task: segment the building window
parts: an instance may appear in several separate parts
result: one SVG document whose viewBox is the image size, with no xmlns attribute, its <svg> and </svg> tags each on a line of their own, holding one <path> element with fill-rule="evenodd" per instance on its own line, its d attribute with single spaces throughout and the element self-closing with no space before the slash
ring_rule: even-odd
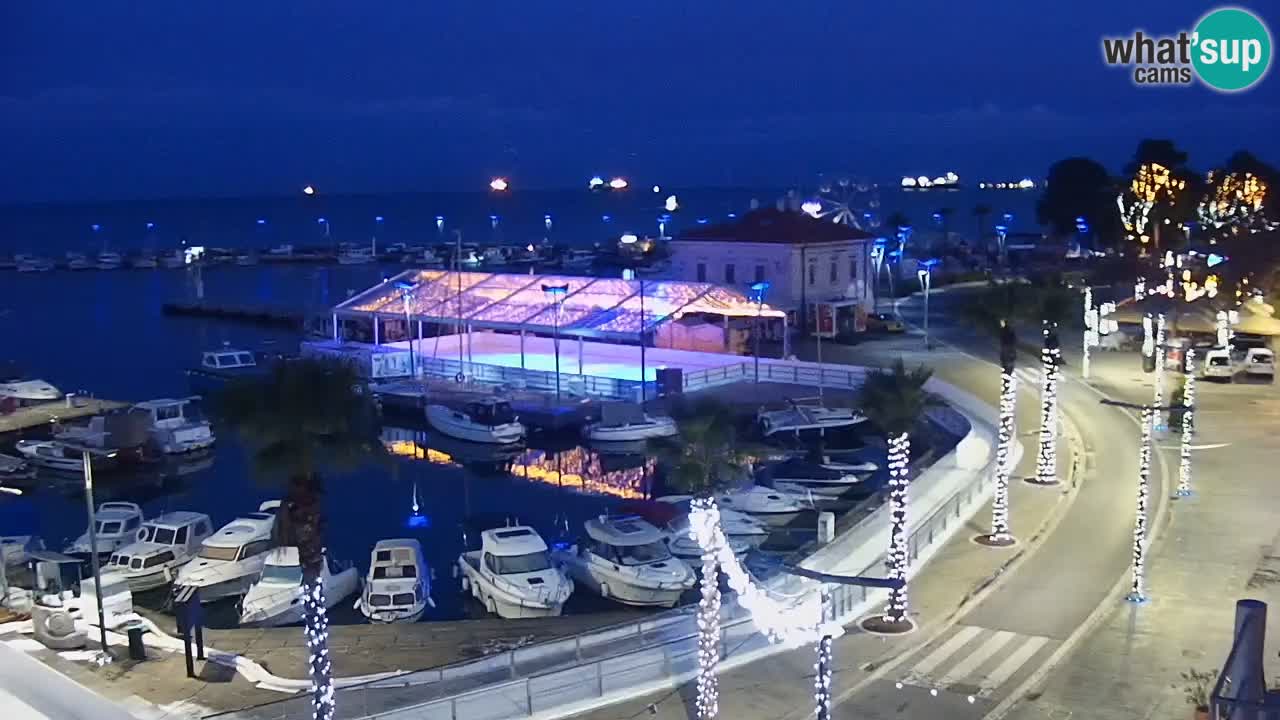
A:
<svg viewBox="0 0 1280 720">
<path fill-rule="evenodd" d="M 736 268 L 734 263 L 726 263 L 724 271 L 724 281 L 726 285 L 732 285 L 736 283 Z"/>
<path fill-rule="evenodd" d="M 754 282 L 756 283 L 765 282 L 765 265 L 755 265 L 755 273 Z"/>
<path fill-rule="evenodd" d="M 706 263 L 697 263 L 696 270 L 696 280 L 699 282 L 706 282 Z"/>
<path fill-rule="evenodd" d="M 811 264 L 808 268 L 808 282 L 809 286 L 815 285 L 816 281 L 816 266 Z"/>
<path fill-rule="evenodd" d="M 850 263 L 850 283 L 856 282 L 858 275 L 858 265 L 857 256 L 851 258 Z"/>
<path fill-rule="evenodd" d="M 830 266 L 830 282 L 833 284 L 838 282 L 838 266 L 837 261 L 833 260 Z"/>
</svg>

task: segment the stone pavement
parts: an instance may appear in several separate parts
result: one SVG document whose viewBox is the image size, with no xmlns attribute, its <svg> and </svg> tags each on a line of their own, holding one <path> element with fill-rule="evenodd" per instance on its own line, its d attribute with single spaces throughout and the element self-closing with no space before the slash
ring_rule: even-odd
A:
<svg viewBox="0 0 1280 720">
<path fill-rule="evenodd" d="M 907 669 L 894 666 L 895 660 L 907 657 L 937 635 L 949 631 L 956 617 L 997 586 L 1012 562 L 1019 562 L 1033 552 L 1037 540 L 1050 529 L 1074 497 L 1070 481 L 1057 488 L 1036 488 L 1017 481 L 1011 485 L 1011 507 L 1015 532 L 1024 542 L 1015 548 L 1000 550 L 978 546 L 969 539 L 988 530 L 989 512 L 981 510 L 931 561 L 909 588 L 913 616 L 921 626 L 915 633 L 895 638 L 872 636 L 852 627 L 834 643 L 833 688 L 839 696 L 874 678 L 904 678 Z M 795 720 L 808 717 L 813 709 L 814 648 L 802 647 L 723 673 L 720 678 L 720 716 L 727 718 L 780 718 Z M 919 338 L 903 337 L 853 347 L 824 345 L 824 361 L 881 366 L 902 355 L 909 365 L 919 360 L 936 368 L 938 377 L 993 403 L 998 395 L 999 373 L 963 354 L 942 351 L 918 352 Z M 601 708 L 579 716 L 596 720 L 617 720 L 652 717 L 675 720 L 696 717 L 692 682 L 678 688 Z M 1022 437 L 1026 449 L 1015 476 L 1033 474 L 1035 461 L 1033 438 Z M 1024 388 L 1018 398 L 1020 417 L 1036 417 L 1038 404 L 1035 395 Z M 1071 463 L 1064 461 L 1059 464 L 1065 470 Z"/>
</svg>

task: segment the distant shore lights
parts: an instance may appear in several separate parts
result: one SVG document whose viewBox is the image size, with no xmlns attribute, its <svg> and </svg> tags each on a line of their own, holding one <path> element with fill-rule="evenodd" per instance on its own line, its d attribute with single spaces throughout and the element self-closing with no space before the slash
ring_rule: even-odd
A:
<svg viewBox="0 0 1280 720">
<path fill-rule="evenodd" d="M 310 185 L 306 185 L 301 191 L 306 195 L 314 195 L 316 191 L 315 191 L 314 187 Z"/>
<path fill-rule="evenodd" d="M 609 183 L 610 188 L 614 190 L 619 190 L 626 189 L 629 185 L 628 181 L 621 177 L 612 178 Z"/>
<path fill-rule="evenodd" d="M 1036 182 L 1029 178 L 1025 178 L 1015 181 L 981 182 L 978 184 L 979 189 L 1020 190 L 1028 190 L 1037 188 Z"/>
<path fill-rule="evenodd" d="M 805 201 L 801 206 L 801 210 L 810 216 L 816 218 L 821 214 L 822 206 L 820 202 L 813 200 Z"/>
<path fill-rule="evenodd" d="M 949 171 L 944 175 L 931 179 L 927 176 L 923 175 L 916 177 L 905 176 L 901 178 L 900 184 L 902 188 L 911 189 L 926 189 L 935 188 L 946 189 L 958 187 L 960 179 L 956 173 Z"/>
<path fill-rule="evenodd" d="M 600 189 L 606 182 L 599 176 L 594 176 L 589 180 L 588 185 L 589 189 L 594 190 Z"/>
<path fill-rule="evenodd" d="M 666 198 L 664 207 L 667 212 L 674 212 L 679 209 L 679 204 L 676 195 L 672 194 Z"/>
<path fill-rule="evenodd" d="M 495 192 L 504 192 L 508 190 L 509 184 L 505 178 L 501 177 L 494 177 L 489 184 L 490 189 Z"/>
</svg>

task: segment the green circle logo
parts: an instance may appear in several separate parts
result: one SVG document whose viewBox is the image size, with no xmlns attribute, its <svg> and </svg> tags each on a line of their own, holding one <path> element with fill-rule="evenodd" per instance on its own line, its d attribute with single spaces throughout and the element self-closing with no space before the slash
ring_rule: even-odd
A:
<svg viewBox="0 0 1280 720">
<path fill-rule="evenodd" d="M 1201 80 L 1212 88 L 1226 92 L 1245 90 L 1258 82 L 1266 74 L 1272 55 L 1271 35 L 1261 20 L 1251 12 L 1238 8 L 1220 8 L 1205 15 L 1194 28 L 1192 62 Z"/>
</svg>

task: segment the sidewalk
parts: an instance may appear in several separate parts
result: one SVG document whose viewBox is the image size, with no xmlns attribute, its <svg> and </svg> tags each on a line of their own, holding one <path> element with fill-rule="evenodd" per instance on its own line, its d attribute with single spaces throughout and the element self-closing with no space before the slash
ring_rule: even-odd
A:
<svg viewBox="0 0 1280 720">
<path fill-rule="evenodd" d="M 938 552 L 910 587 L 912 614 L 921 626 L 915 633 L 895 638 L 872 636 L 852 627 L 834 643 L 833 695 L 847 694 L 862 683 L 893 671 L 892 660 L 904 657 L 944 631 L 1000 578 L 1011 562 L 1023 556 L 1069 504 L 1070 481 L 1057 489 L 1034 488 L 1018 481 L 1011 484 L 1011 511 L 1015 532 L 1023 542 L 1015 548 L 1000 550 L 977 546 L 969 538 L 988 530 L 989 512 L 983 509 Z M 802 647 L 726 672 L 720 676 L 720 716 L 727 718 L 775 718 L 799 720 L 813 713 L 814 648 Z M 958 353 L 911 351 L 910 346 L 920 344 L 920 338 L 910 337 L 854 347 L 824 348 L 824 359 L 870 365 L 884 364 L 909 352 L 908 363 L 946 358 L 946 363 L 935 367 L 937 376 L 993 404 L 998 393 L 999 373 Z M 678 688 L 601 708 L 579 716 L 593 720 L 622 720 L 644 717 L 678 720 L 694 717 L 696 693 L 691 682 Z M 1034 474 L 1036 452 L 1032 437 L 1023 436 L 1024 453 L 1014 476 Z M 1023 385 L 1018 401 L 1020 418 L 1036 417 L 1038 403 L 1035 394 Z M 1064 450 L 1061 468 L 1071 467 Z"/>
</svg>

